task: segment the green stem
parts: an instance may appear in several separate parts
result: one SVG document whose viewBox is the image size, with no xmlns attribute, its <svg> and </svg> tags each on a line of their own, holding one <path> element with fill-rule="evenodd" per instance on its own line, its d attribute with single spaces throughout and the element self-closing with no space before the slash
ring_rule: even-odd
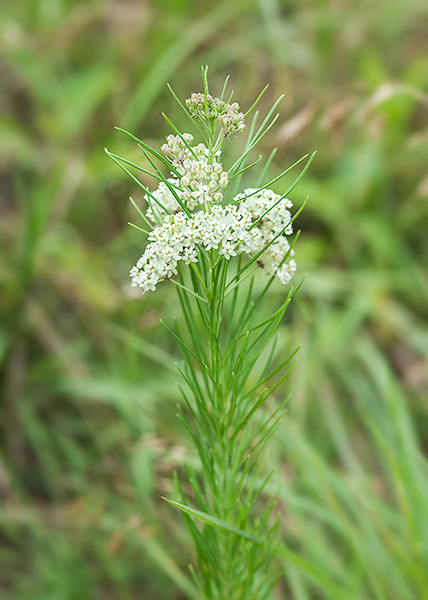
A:
<svg viewBox="0 0 428 600">
<path fill-rule="evenodd" d="M 192 411 L 193 418 L 202 421 L 196 428 L 200 433 L 211 427 L 204 440 L 192 438 L 200 453 L 205 444 L 199 483 L 195 477 L 191 482 L 200 505 L 208 507 L 214 517 L 246 532 L 253 530 L 249 507 L 263 487 L 256 483 L 258 475 L 253 469 L 254 460 L 249 453 L 248 440 L 254 439 L 254 430 L 262 425 L 254 419 L 252 410 L 246 420 L 232 418 L 237 404 L 250 401 L 245 392 L 245 374 L 248 370 L 248 360 L 246 343 L 236 348 L 232 324 L 226 319 L 231 306 L 225 302 L 229 262 L 223 259 L 218 261 L 215 251 L 211 251 L 205 259 L 206 263 L 192 280 L 195 288 L 189 299 L 197 302 L 198 310 L 193 312 L 193 317 L 199 315 L 198 329 L 205 339 L 208 378 L 209 382 L 206 412 L 199 414 L 205 409 L 201 405 L 199 392 L 198 411 Z M 257 590 L 257 574 L 251 566 L 251 553 L 248 548 L 248 542 L 225 531 L 206 526 L 202 539 L 206 538 L 209 548 L 205 549 L 197 548 L 206 600 L 260 600 Z M 201 285 L 206 292 L 206 305 L 195 296 Z M 258 572 L 268 569 L 269 561 L 266 556 L 266 564 L 259 565 Z M 181 287 L 181 294 L 185 295 L 189 291 Z M 188 305 L 182 303 L 183 310 Z"/>
</svg>

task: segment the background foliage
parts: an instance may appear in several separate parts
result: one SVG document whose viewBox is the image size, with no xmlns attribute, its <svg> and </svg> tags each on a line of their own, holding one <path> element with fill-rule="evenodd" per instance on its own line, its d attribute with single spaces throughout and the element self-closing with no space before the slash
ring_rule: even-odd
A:
<svg viewBox="0 0 428 600">
<path fill-rule="evenodd" d="M 0 148 L 1 238 L 0 282 L 1 444 L 0 473 L 0 589 L 2 599 L 48 600 L 183 599 L 191 597 L 187 569 L 193 551 L 179 513 L 159 500 L 158 493 L 173 495 L 173 472 L 189 455 L 176 415 L 177 348 L 159 323 L 160 315 L 171 317 L 177 309 L 175 291 L 166 284 L 142 299 L 130 291 L 127 272 L 143 249 L 140 234 L 125 224 L 135 217 L 126 197 L 142 195 L 103 153 L 104 146 L 125 157 L 142 159 L 113 125 L 124 127 L 156 146 L 168 132 L 160 111 L 177 114 L 165 82 L 170 81 L 180 98 L 200 89 L 200 64 L 209 64 L 213 89 L 230 73 L 237 99 L 245 109 L 267 82 L 266 107 L 283 92 L 280 126 L 263 140 L 265 155 L 277 145 L 273 174 L 316 148 L 318 157 L 292 199 L 298 207 L 308 192 L 311 201 L 297 223 L 303 232 L 298 245 L 299 272 L 307 278 L 284 323 L 279 356 L 302 343 L 297 364 L 283 394 L 293 391 L 288 415 L 272 443 L 269 459 L 277 470 L 268 492 L 279 498 L 284 541 L 303 557 L 302 564 L 289 563 L 274 597 L 298 599 L 428 599 L 428 549 L 426 453 L 428 445 L 428 235 L 428 61 L 427 6 L 425 0 L 248 0 L 195 2 L 191 0 L 128 1 L 26 0 L 6 3 L 0 12 Z M 284 291 L 278 284 L 271 299 L 275 304 Z"/>
</svg>

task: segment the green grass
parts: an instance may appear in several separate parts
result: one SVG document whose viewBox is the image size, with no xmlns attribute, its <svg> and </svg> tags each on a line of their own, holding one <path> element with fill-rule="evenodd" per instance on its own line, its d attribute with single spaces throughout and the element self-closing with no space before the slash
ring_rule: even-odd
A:
<svg viewBox="0 0 428 600">
<path fill-rule="evenodd" d="M 190 454 L 176 415 L 178 349 L 158 320 L 178 313 L 175 290 L 166 284 L 144 299 L 130 294 L 127 273 L 142 249 L 140 234 L 125 224 L 136 219 L 128 195 L 141 202 L 139 191 L 104 154 L 103 148 L 139 161 L 128 139 L 113 129 L 116 124 L 157 145 L 168 131 L 160 112 L 176 117 L 174 102 L 165 85 L 169 80 L 180 98 L 200 89 L 200 64 L 209 64 L 213 88 L 230 72 L 237 99 L 245 109 L 268 82 L 264 108 L 284 91 L 279 127 L 261 142 L 266 155 L 276 145 L 271 177 L 315 148 L 318 156 L 292 198 L 298 207 L 308 193 L 311 201 L 297 221 L 302 233 L 296 250 L 300 276 L 307 272 L 304 284 L 286 315 L 277 360 L 301 343 L 297 365 L 278 399 L 292 391 L 289 413 L 272 442 L 269 459 L 277 469 L 268 491 L 280 501 L 283 538 L 290 550 L 274 599 L 419 600 L 428 599 L 428 502 L 426 450 L 428 446 L 428 237 L 428 182 L 428 70 L 425 1 L 391 0 L 352 3 L 271 1 L 204 3 L 178 1 L 116 3 L 26 0 L 3 7 L 0 17 L 1 67 L 0 167 L 1 171 L 0 268 L 1 451 L 0 462 L 0 596 L 6 600 L 192 599 L 187 563 L 193 560 L 191 544 L 179 514 L 159 498 L 173 494 L 173 473 Z M 272 290 L 272 304 L 285 292 L 279 285 Z"/>
</svg>

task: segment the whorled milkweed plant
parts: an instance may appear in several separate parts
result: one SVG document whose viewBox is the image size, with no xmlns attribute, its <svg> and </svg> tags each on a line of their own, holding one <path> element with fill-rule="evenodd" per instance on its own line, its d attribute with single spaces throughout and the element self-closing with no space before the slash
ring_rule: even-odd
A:
<svg viewBox="0 0 428 600">
<path fill-rule="evenodd" d="M 292 215 L 292 203 L 287 197 L 297 184 L 310 164 L 312 156 L 292 185 L 281 195 L 270 189 L 291 167 L 267 183 L 263 183 L 273 152 L 264 166 L 257 186 L 240 190 L 241 175 L 261 160 L 247 166 L 247 159 L 255 146 L 277 120 L 274 114 L 278 100 L 259 126 L 256 107 L 265 89 L 244 115 L 237 103 L 225 98 L 227 79 L 219 99 L 208 92 L 207 69 L 203 69 L 204 92 L 192 94 L 183 104 L 171 91 L 188 118 L 199 141 L 191 133 L 182 133 L 165 117 L 173 131 L 159 152 L 125 131 L 138 145 L 153 169 L 149 171 L 114 154 L 107 152 L 144 190 L 147 207 L 145 214 L 133 203 L 144 222 L 140 230 L 148 239 L 144 251 L 130 272 L 133 286 L 138 286 L 145 295 L 166 279 L 175 284 L 183 316 L 182 324 L 165 325 L 184 351 L 184 365 L 180 370 L 184 384 L 181 389 L 184 403 L 179 409 L 179 416 L 199 457 L 199 467 L 186 465 L 187 485 L 183 487 L 177 479 L 179 501 L 167 500 L 182 511 L 195 544 L 198 568 L 191 568 L 199 592 L 197 596 L 212 600 L 261 600 L 268 598 L 276 577 L 274 558 L 279 549 L 278 518 L 273 518 L 273 505 L 261 497 L 269 475 L 261 459 L 266 445 L 282 416 L 285 402 L 274 403 L 271 396 L 288 374 L 295 352 L 279 361 L 275 357 L 275 334 L 296 288 L 287 287 L 282 304 L 267 317 L 262 303 L 273 282 L 288 285 L 296 270 L 292 237 L 294 220 L 300 211 Z M 221 163 L 221 152 L 224 141 L 248 130 L 245 151 L 229 167 Z M 124 165 L 150 174 L 157 182 L 157 188 L 150 192 Z M 252 123 L 247 125 L 245 120 L 252 113 Z"/>
</svg>

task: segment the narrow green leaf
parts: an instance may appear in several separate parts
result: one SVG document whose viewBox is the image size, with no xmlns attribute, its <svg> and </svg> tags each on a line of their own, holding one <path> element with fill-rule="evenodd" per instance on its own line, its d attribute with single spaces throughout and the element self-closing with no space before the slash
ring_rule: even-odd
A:
<svg viewBox="0 0 428 600">
<path fill-rule="evenodd" d="M 265 546 L 265 541 L 259 537 L 244 531 L 217 518 L 201 511 L 192 508 L 161 496 L 161 498 L 173 506 L 201 521 L 212 526 L 221 528 L 223 530 L 238 536 L 261 546 Z"/>
</svg>

